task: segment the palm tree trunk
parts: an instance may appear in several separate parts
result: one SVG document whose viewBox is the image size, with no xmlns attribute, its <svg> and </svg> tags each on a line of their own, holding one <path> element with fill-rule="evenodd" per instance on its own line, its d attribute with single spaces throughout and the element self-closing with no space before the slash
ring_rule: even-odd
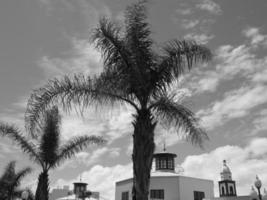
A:
<svg viewBox="0 0 267 200">
<path fill-rule="evenodd" d="M 138 110 L 138 112 L 133 123 L 134 128 L 133 141 L 134 145 L 133 146 L 133 152 L 132 156 L 134 177 L 133 178 L 133 183 L 132 200 L 148 200 L 149 189 L 150 177 L 150 173 L 152 165 L 154 149 L 155 149 L 154 138 L 154 130 L 157 123 L 153 123 L 153 119 L 149 110 L 145 109 Z"/>
<path fill-rule="evenodd" d="M 38 185 L 36 190 L 35 199 L 36 200 L 48 200 L 49 196 L 49 181 L 48 172 L 49 171 L 45 170 L 39 175 L 38 181 Z"/>
</svg>

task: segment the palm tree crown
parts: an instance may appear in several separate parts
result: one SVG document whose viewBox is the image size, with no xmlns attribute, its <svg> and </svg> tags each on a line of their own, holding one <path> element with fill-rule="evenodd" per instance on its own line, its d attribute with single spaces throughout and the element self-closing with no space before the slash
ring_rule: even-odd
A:
<svg viewBox="0 0 267 200">
<path fill-rule="evenodd" d="M 42 172 L 39 176 L 39 179 L 36 194 L 36 199 L 45 200 L 48 198 L 49 186 L 48 171 L 58 166 L 64 161 L 72 157 L 77 153 L 82 150 L 86 147 L 91 144 L 104 144 L 105 140 L 101 137 L 95 136 L 83 136 L 75 137 L 70 140 L 65 144 L 60 146 L 60 132 L 59 128 L 61 119 L 57 107 L 53 107 L 52 109 L 46 111 L 43 117 L 41 122 L 38 126 L 38 131 L 42 133 L 36 137 L 34 140 L 30 140 L 24 136 L 20 133 L 19 129 L 12 125 L 0 123 L 0 133 L 5 136 L 7 136 L 13 140 L 18 143 L 22 150 L 35 162 L 42 167 Z"/>
<path fill-rule="evenodd" d="M 151 33 L 149 25 L 147 21 L 146 2 L 145 0 L 133 4 L 126 9 L 125 16 L 125 25 L 123 29 L 115 23 L 104 17 L 100 19 L 98 27 L 94 29 L 92 36 L 92 43 L 101 51 L 104 62 L 104 71 L 98 76 L 93 78 L 82 75 L 75 75 L 71 77 L 66 76 L 62 79 L 55 79 L 50 81 L 43 87 L 34 91 L 29 100 L 26 113 L 26 122 L 30 131 L 34 132 L 35 126 L 46 109 L 55 104 L 60 104 L 68 111 L 75 103 L 85 107 L 93 105 L 100 105 L 128 104 L 135 108 L 134 119 L 133 123 L 134 129 L 133 139 L 134 145 L 132 157 L 133 161 L 134 177 L 133 199 L 147 200 L 150 173 L 155 145 L 154 142 L 154 131 L 155 127 L 159 121 L 166 124 L 169 127 L 175 127 L 179 134 L 184 133 L 185 138 L 195 144 L 202 146 L 203 141 L 207 139 L 207 135 L 200 127 L 196 116 L 178 100 L 168 93 L 169 87 L 174 81 L 179 79 L 185 72 L 190 70 L 196 63 L 209 61 L 213 56 L 208 48 L 193 41 L 179 40 L 172 40 L 167 42 L 159 49 L 155 49 L 154 42 L 151 38 Z"/>
</svg>

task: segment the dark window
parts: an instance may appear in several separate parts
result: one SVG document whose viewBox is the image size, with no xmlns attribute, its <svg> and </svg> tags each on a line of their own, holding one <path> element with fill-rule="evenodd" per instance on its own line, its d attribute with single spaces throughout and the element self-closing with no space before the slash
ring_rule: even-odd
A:
<svg viewBox="0 0 267 200">
<path fill-rule="evenodd" d="M 201 199 L 205 198 L 205 193 L 201 191 L 194 191 L 194 200 L 203 200 Z"/>
<path fill-rule="evenodd" d="M 156 168 L 157 170 L 160 169 L 160 160 L 158 159 L 156 159 Z"/>
<path fill-rule="evenodd" d="M 230 186 L 230 194 L 233 195 L 234 193 L 233 188 L 234 187 Z"/>
<path fill-rule="evenodd" d="M 222 195 L 225 195 L 225 190 L 223 186 L 222 187 Z"/>
<path fill-rule="evenodd" d="M 129 192 L 128 191 L 126 192 L 122 192 L 121 200 L 129 200 Z"/>
<path fill-rule="evenodd" d="M 162 189 L 158 190 L 150 190 L 150 199 L 164 199 L 164 190 Z"/>
</svg>

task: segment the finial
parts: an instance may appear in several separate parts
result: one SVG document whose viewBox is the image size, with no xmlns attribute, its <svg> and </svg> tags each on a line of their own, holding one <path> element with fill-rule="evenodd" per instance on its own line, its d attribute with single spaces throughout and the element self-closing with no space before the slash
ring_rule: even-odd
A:
<svg viewBox="0 0 267 200">
<path fill-rule="evenodd" d="M 163 150 L 165 153 L 166 149 L 166 142 L 164 138 Z"/>
<path fill-rule="evenodd" d="M 226 165 L 226 160 L 223 160 L 223 164 Z"/>
<path fill-rule="evenodd" d="M 82 182 L 82 175 L 80 173 L 80 182 Z"/>
</svg>

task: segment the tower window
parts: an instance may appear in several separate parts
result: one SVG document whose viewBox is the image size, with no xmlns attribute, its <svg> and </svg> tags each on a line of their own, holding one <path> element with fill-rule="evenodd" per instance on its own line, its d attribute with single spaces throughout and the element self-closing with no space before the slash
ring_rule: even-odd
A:
<svg viewBox="0 0 267 200">
<path fill-rule="evenodd" d="M 167 168 L 166 164 L 167 164 L 165 159 L 161 159 L 160 162 L 160 169 L 166 169 Z"/>
<path fill-rule="evenodd" d="M 150 199 L 164 199 L 164 190 L 163 189 L 160 189 L 156 190 L 150 190 Z"/>
<path fill-rule="evenodd" d="M 129 192 L 128 191 L 126 192 L 122 192 L 121 200 L 129 200 Z"/>
<path fill-rule="evenodd" d="M 170 157 L 168 160 L 168 169 L 173 169 L 174 168 L 173 161 Z"/>
<path fill-rule="evenodd" d="M 194 200 L 201 200 L 205 198 L 205 193 L 201 191 L 194 191 Z"/>
</svg>

